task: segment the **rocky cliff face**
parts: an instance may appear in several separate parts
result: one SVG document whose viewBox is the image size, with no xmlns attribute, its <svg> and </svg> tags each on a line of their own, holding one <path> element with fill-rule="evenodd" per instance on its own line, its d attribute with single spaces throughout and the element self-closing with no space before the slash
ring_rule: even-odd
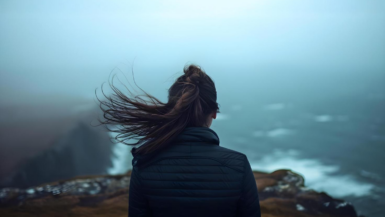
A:
<svg viewBox="0 0 385 217">
<path fill-rule="evenodd" d="M 98 115 L 100 115 L 100 109 L 92 103 L 82 102 L 63 104 L 52 106 L 44 105 L 38 106 L 9 108 L 6 110 L 0 106 L 0 111 L 5 113 L 5 117 L 0 119 L 0 188 L 10 187 L 19 188 L 25 188 L 59 180 L 71 178 L 77 176 L 86 175 L 107 174 L 108 168 L 112 167 L 113 145 L 108 132 L 102 127 L 96 127 Z"/>
<path fill-rule="evenodd" d="M 0 189 L 0 216 L 24 216 L 28 217 L 37 216 L 41 217 L 48 216 L 55 216 L 59 217 L 63 216 L 109 216 L 114 217 L 127 216 L 128 210 L 128 189 L 130 181 L 130 171 L 127 175 L 109 176 L 80 177 L 75 179 L 47 184 L 26 189 L 8 188 Z M 332 217 L 336 216 L 347 217 L 353 217 L 357 216 L 354 207 L 350 204 L 344 201 L 332 198 L 325 193 L 320 193 L 312 190 L 305 187 L 303 177 L 289 170 L 279 170 L 272 173 L 253 172 L 258 186 L 262 216 L 267 217 L 302 217 L 311 216 Z"/>
<path fill-rule="evenodd" d="M 106 174 L 108 168 L 112 166 L 111 155 L 112 157 L 112 143 L 107 133 L 81 122 L 76 123 L 78 124 L 74 124 L 74 128 L 59 138 L 53 143 L 52 147 L 40 153 L 34 157 L 26 161 L 7 182 L 1 182 L 0 187 L 13 187 L 26 188 L 44 183 L 60 180 L 82 175 L 87 175 Z"/>
</svg>

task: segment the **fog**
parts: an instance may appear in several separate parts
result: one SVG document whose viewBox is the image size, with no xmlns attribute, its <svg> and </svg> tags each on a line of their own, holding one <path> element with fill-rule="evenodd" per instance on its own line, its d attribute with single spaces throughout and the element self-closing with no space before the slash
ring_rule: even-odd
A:
<svg viewBox="0 0 385 217">
<path fill-rule="evenodd" d="M 227 94 L 238 96 L 245 91 L 255 92 L 259 97 L 270 98 L 269 94 L 289 91 L 295 94 L 306 88 L 313 90 L 327 84 L 327 95 L 354 90 L 364 77 L 366 82 L 371 79 L 383 78 L 385 63 L 385 18 L 383 1 L 270 1 L 260 0 L 256 1 L 65 1 L 1 1 L 0 6 L 0 45 L 1 95 L 2 103 L 35 102 L 51 95 L 84 97 L 90 99 L 94 98 L 94 89 L 107 80 L 110 72 L 116 67 L 130 75 L 132 65 L 138 84 L 147 91 L 165 99 L 165 90 L 169 87 L 176 75 L 180 74 L 185 64 L 194 63 L 201 65 L 217 83 L 220 100 L 225 100 Z M 245 99 L 249 98 L 249 94 L 242 94 Z"/>
<path fill-rule="evenodd" d="M 385 137 L 385 2 L 380 0 L 270 1 L 265 0 L 247 1 L 179 1 L 175 0 L 147 1 L 26 1 L 13 0 L 0 2 L 0 186 L 14 182 L 24 186 L 46 181 L 38 179 L 33 183 L 17 178 L 34 174 L 34 168 L 56 158 L 51 156 L 60 156 L 61 161 L 54 164 L 58 167 L 72 161 L 74 168 L 94 143 L 98 146 L 89 162 L 96 161 L 100 164 L 89 163 L 73 174 L 73 168 L 66 168 L 66 176 L 59 172 L 53 177 L 58 178 L 95 173 L 122 173 L 131 167 L 129 147 L 117 143 L 112 150 L 106 135 L 83 124 L 95 119 L 96 94 L 102 97 L 100 89 L 103 82 L 108 82 L 113 74 L 117 75 L 116 84 L 134 88 L 134 78 L 138 86 L 163 101 L 167 101 L 167 90 L 183 70 L 186 64 L 199 64 L 216 83 L 221 113 L 212 125 L 221 139 L 221 145 L 246 153 L 254 169 L 270 172 L 280 168 L 288 168 L 303 174 L 309 187 L 355 203 L 359 214 L 380 216 L 385 203 L 379 199 L 385 196 L 385 174 L 382 167 Z M 26 169 L 21 162 L 45 152 Z M 106 84 L 105 89 L 107 94 L 112 92 Z M 16 168 L 23 168 L 18 174 Z"/>
</svg>

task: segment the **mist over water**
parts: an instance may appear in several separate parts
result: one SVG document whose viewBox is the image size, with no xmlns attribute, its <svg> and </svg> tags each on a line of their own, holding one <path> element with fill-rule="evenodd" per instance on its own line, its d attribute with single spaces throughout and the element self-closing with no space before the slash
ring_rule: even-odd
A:
<svg viewBox="0 0 385 217">
<path fill-rule="evenodd" d="M 290 169 L 304 175 L 307 186 L 353 203 L 360 213 L 370 216 L 378 216 L 383 213 L 385 190 L 385 173 L 383 169 L 385 146 L 385 2 L 378 0 L 359 1 L 354 0 L 332 1 L 170 1 L 36 1 L 0 1 L 0 111 L 15 111 L 14 107 L 25 108 L 29 106 L 58 105 L 71 100 L 86 102 L 73 107 L 72 112 L 86 112 L 95 102 L 95 89 L 99 87 L 97 94 L 101 96 L 100 87 L 103 82 L 107 82 L 111 73 L 117 75 L 116 84 L 121 88 L 135 86 L 132 75 L 133 70 L 136 82 L 141 88 L 163 101 L 167 101 L 167 89 L 182 72 L 183 66 L 190 63 L 197 63 L 212 77 L 216 85 L 221 112 L 211 126 L 219 135 L 222 146 L 246 153 L 254 170 L 271 171 L 283 168 Z M 122 173 L 131 167 L 130 148 L 117 143 L 114 149 L 113 166 L 107 171 L 112 174 Z M 2 129 L 25 117 L 32 119 L 51 114 L 49 109 L 29 115 L 21 108 L 12 117 L 3 113 L 0 117 Z M 1 143 L 0 148 L 6 151 L 7 144 Z M 71 112 L 67 109 L 59 114 Z M 106 93 L 112 92 L 105 86 Z"/>
</svg>

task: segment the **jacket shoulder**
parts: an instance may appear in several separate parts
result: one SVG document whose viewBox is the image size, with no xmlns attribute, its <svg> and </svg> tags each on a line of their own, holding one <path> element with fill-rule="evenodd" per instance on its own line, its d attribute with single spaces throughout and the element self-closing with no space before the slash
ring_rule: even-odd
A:
<svg viewBox="0 0 385 217">
<path fill-rule="evenodd" d="M 153 156 L 146 156 L 146 159 L 139 159 L 138 166 L 142 167 L 146 167 L 152 165 L 165 164 L 166 161 L 173 161 L 169 164 L 174 164 L 175 162 L 179 162 L 182 160 L 175 160 L 178 159 L 186 159 L 181 161 L 186 161 L 195 162 L 200 165 L 204 162 L 211 161 L 215 161 L 219 163 L 223 166 L 234 168 L 236 167 L 238 171 L 243 171 L 245 163 L 247 159 L 246 155 L 240 152 L 227 148 L 221 146 L 215 145 L 199 144 L 201 145 L 176 145 L 169 148 Z M 137 156 L 133 160 L 133 167 L 136 163 Z"/>
<path fill-rule="evenodd" d="M 243 153 L 236 151 L 232 149 L 219 146 L 218 146 L 213 150 L 214 152 L 213 154 L 220 158 L 225 159 L 235 159 L 241 161 L 247 161 L 247 156 Z"/>
<path fill-rule="evenodd" d="M 232 149 L 227 148 L 220 146 L 218 146 L 218 150 L 221 150 L 219 151 L 230 153 L 234 155 L 235 156 L 237 156 L 246 158 L 246 155 L 243 153 L 236 151 Z"/>
<path fill-rule="evenodd" d="M 207 153 L 208 155 L 209 156 L 214 158 L 218 161 L 223 165 L 241 172 L 244 172 L 245 166 L 248 160 L 246 155 L 243 153 L 227 148 L 219 146 L 218 145 L 215 149 L 210 151 L 212 151 L 211 153 Z"/>
</svg>

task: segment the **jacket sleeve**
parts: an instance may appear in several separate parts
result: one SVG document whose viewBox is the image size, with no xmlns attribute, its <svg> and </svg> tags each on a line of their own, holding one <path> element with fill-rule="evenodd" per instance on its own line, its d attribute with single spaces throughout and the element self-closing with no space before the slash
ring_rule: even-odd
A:
<svg viewBox="0 0 385 217">
<path fill-rule="evenodd" d="M 245 167 L 243 181 L 243 185 L 242 194 L 239 203 L 239 216 L 244 217 L 259 217 L 261 216 L 259 200 L 257 187 L 255 179 L 249 162 L 246 156 L 245 163 Z"/>
<path fill-rule="evenodd" d="M 140 178 L 138 172 L 138 168 L 134 165 L 131 175 L 129 190 L 129 217 L 148 217 L 152 216 L 152 214 L 147 200 L 143 194 L 141 190 L 141 183 Z"/>
</svg>

